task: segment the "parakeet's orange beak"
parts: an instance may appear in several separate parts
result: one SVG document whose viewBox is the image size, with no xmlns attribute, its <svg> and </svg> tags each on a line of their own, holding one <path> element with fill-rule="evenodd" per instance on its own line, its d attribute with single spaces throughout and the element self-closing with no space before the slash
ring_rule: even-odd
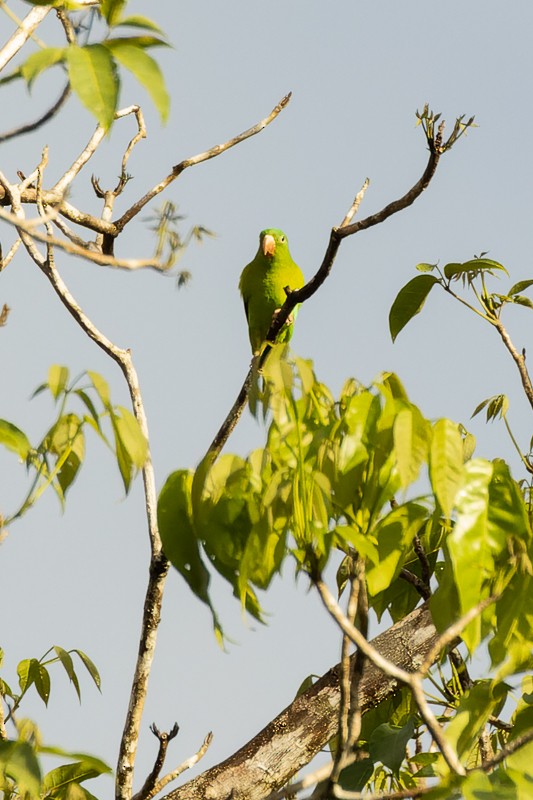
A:
<svg viewBox="0 0 533 800">
<path fill-rule="evenodd" d="M 276 245 L 275 239 L 272 235 L 268 234 L 263 237 L 262 246 L 263 254 L 266 256 L 273 256 L 275 251 Z"/>
</svg>

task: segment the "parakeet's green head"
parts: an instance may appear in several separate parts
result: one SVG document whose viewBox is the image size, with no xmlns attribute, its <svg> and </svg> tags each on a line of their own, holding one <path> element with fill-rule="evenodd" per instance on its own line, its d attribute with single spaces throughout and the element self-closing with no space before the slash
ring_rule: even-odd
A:
<svg viewBox="0 0 533 800">
<path fill-rule="evenodd" d="M 260 250 L 265 257 L 272 258 L 276 255 L 278 256 L 284 253 L 288 253 L 288 241 L 286 236 L 283 231 L 273 228 L 263 230 L 260 234 Z"/>
</svg>

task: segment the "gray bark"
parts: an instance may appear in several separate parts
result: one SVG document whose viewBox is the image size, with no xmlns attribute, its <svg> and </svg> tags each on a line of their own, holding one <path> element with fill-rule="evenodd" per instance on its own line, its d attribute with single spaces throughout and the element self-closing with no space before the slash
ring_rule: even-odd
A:
<svg viewBox="0 0 533 800">
<path fill-rule="evenodd" d="M 227 759 L 166 795 L 166 800 L 258 800 L 285 785 L 292 776 L 312 760 L 336 732 L 338 722 L 340 665 L 337 664 L 320 678 L 310 689 L 298 697 L 250 741 Z M 419 667 L 438 637 L 428 608 L 424 605 L 375 638 L 372 643 L 380 653 L 405 670 L 414 671 Z M 360 690 L 362 710 L 367 711 L 398 691 L 398 682 L 388 677 L 367 661 L 365 665 Z"/>
</svg>

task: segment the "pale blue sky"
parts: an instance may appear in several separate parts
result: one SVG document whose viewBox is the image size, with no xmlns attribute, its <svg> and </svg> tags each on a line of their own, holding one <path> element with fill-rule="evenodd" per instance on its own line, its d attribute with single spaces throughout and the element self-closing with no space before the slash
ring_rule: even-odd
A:
<svg viewBox="0 0 533 800">
<path fill-rule="evenodd" d="M 178 293 L 172 280 L 153 273 L 129 274 L 58 257 L 58 267 L 83 308 L 113 341 L 132 349 L 144 393 L 159 488 L 171 470 L 197 464 L 238 391 L 249 362 L 249 344 L 237 286 L 239 273 L 255 252 L 260 229 L 281 226 L 289 236 L 293 256 L 309 278 L 320 264 L 331 226 L 340 222 L 366 175 L 372 180 L 360 213 L 365 216 L 399 196 L 420 177 L 428 155 L 413 113 L 427 101 L 453 125 L 456 114 L 475 114 L 479 126 L 444 157 L 429 190 L 407 211 L 343 244 L 330 280 L 301 310 L 292 346 L 299 355 L 313 359 L 320 378 L 337 391 L 349 375 L 367 382 L 384 369 L 398 372 L 413 400 L 428 417 L 448 416 L 464 423 L 478 436 L 478 455 L 513 457 L 502 426 L 468 418 L 480 399 L 506 390 L 511 397 L 511 418 L 524 445 L 529 441 L 529 412 L 512 365 L 493 331 L 437 293 L 392 346 L 387 321 L 389 307 L 420 261 L 464 261 L 483 250 L 510 269 L 512 282 L 531 277 L 532 159 L 530 146 L 533 6 L 525 0 L 505 4 L 494 0 L 449 1 L 445 6 L 420 0 L 322 3 L 317 0 L 226 3 L 162 0 L 157 3 L 131 2 L 131 11 L 151 15 L 165 30 L 175 49 L 156 53 L 166 73 L 172 100 L 170 123 L 163 130 L 144 92 L 126 78 L 121 105 L 141 102 L 148 122 L 148 139 L 137 147 L 128 168 L 135 176 L 117 210 L 123 209 L 182 159 L 227 139 L 264 117 L 286 92 L 294 92 L 289 108 L 266 131 L 219 158 L 185 172 L 164 196 L 176 202 L 190 223 L 203 223 L 218 236 L 190 249 L 182 262 L 193 274 L 192 284 Z M 50 706 L 28 701 L 23 713 L 37 718 L 47 742 L 96 753 L 114 766 L 128 697 L 146 580 L 148 550 L 140 480 L 124 501 L 117 469 L 97 441 L 91 441 L 86 465 L 62 515 L 52 494 L 12 528 L 2 548 L 3 583 L 2 644 L 6 651 L 7 679 L 15 682 L 14 665 L 21 657 L 38 656 L 53 644 L 84 649 L 102 670 L 102 697 L 84 679 L 82 707 L 58 670 L 54 676 Z M 169 579 L 138 760 L 137 784 L 151 767 L 156 744 L 147 727 L 153 721 L 166 730 L 177 720 L 182 730 L 169 752 L 168 768 L 194 752 L 209 729 L 216 735 L 203 767 L 231 754 L 291 700 L 303 676 L 329 668 L 338 659 L 338 637 L 315 598 L 288 573 L 264 599 L 271 625 L 254 630 L 242 624 L 238 607 L 222 584 L 214 592 L 226 629 L 238 643 L 222 654 L 215 643 L 208 614 L 174 573 Z M 27 400 L 53 362 L 101 372 L 111 384 L 115 403 L 128 402 L 120 372 L 74 325 L 35 266 L 21 253 L 2 275 L 0 299 L 13 309 L 8 324 L 0 333 L 1 382 L 0 413 L 38 440 L 54 412 L 48 399 Z M 60 174 L 83 147 L 95 122 L 73 99 L 63 114 L 35 135 L 1 146 L 0 168 L 14 179 L 17 169 L 30 173 L 45 142 L 50 146 L 49 181 Z M 72 192 L 72 202 L 98 211 L 88 183 L 92 171 L 107 185 L 115 184 L 121 151 L 133 129 L 130 121 L 120 123 Z M 30 97 L 20 86 L 6 88 L 3 126 L 34 117 L 60 89 L 59 73 L 40 79 Z M 8 514 L 24 490 L 13 456 L 0 452 L 0 510 Z M 120 256 L 145 256 L 153 244 L 140 220 L 117 244 Z M 243 455 L 262 442 L 262 429 L 246 415 L 227 447 Z M 518 347 L 531 349 L 531 312 L 517 307 L 505 316 Z M 1 15 L 0 40 L 6 40 L 12 25 Z M 0 235 L 5 253 L 13 236 L 3 225 Z M 41 36 L 53 44 L 53 24 Z M 22 15 L 30 7 L 12 3 Z"/>
</svg>

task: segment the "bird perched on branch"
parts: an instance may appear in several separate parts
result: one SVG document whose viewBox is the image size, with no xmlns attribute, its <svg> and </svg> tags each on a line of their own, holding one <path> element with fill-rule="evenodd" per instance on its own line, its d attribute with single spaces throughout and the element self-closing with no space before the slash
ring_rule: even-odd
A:
<svg viewBox="0 0 533 800">
<path fill-rule="evenodd" d="M 306 282 L 300 269 L 291 257 L 286 236 L 281 230 L 272 228 L 261 231 L 259 238 L 259 248 L 255 257 L 244 269 L 240 277 L 239 287 L 244 303 L 249 330 L 249 338 L 254 356 L 260 352 L 275 314 L 280 310 L 287 297 L 286 288 L 293 291 L 302 287 Z M 294 322 L 298 307 L 296 305 L 277 338 L 277 342 L 288 342 L 292 335 Z"/>
</svg>

